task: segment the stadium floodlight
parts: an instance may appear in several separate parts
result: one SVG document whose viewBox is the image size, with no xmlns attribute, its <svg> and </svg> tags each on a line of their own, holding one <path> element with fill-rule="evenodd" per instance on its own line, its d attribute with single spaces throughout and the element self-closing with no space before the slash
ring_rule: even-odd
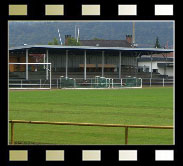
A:
<svg viewBox="0 0 183 166">
<path fill-rule="evenodd" d="M 58 30 L 58 31 L 60 43 L 62 46 L 62 41 L 59 29 Z"/>
</svg>

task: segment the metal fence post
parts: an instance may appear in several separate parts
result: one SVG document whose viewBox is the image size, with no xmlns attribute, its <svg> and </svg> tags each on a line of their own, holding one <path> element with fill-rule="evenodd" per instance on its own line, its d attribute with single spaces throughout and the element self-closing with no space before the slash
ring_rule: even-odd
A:
<svg viewBox="0 0 183 166">
<path fill-rule="evenodd" d="M 151 86 L 151 77 L 150 79 L 150 88 Z"/>
<path fill-rule="evenodd" d="M 141 86 L 140 86 L 142 89 L 143 80 L 141 77 Z"/>
<path fill-rule="evenodd" d="M 76 88 L 76 79 L 74 79 L 74 88 Z"/>
<path fill-rule="evenodd" d="M 128 127 L 125 127 L 125 144 L 128 144 Z"/>
<path fill-rule="evenodd" d="M 60 78 L 60 90 L 61 88 L 61 76 Z"/>
<path fill-rule="evenodd" d="M 52 87 L 52 78 L 51 75 L 52 77 L 51 72 L 51 62 L 50 65 L 50 91 Z"/>
<path fill-rule="evenodd" d="M 58 88 L 58 77 L 57 79 L 57 90 Z"/>
<path fill-rule="evenodd" d="M 11 143 L 13 146 L 14 142 L 14 124 L 15 123 L 11 122 Z"/>
<path fill-rule="evenodd" d="M 21 89 L 22 87 L 22 79 L 21 81 Z"/>
</svg>

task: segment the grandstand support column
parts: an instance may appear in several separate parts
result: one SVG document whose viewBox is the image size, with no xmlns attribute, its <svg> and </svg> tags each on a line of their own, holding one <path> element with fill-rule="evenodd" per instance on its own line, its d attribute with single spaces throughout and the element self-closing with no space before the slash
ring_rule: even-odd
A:
<svg viewBox="0 0 183 166">
<path fill-rule="evenodd" d="M 138 67 L 139 69 L 138 63 L 139 59 L 141 56 L 140 57 L 141 53 L 141 52 L 137 55 L 136 60 L 136 68 L 135 73 L 136 71 L 136 78 L 138 74 Z"/>
<path fill-rule="evenodd" d="M 166 55 L 162 53 L 163 56 L 165 60 L 164 73 L 165 77 L 167 74 L 167 56 L 164 56 Z"/>
<path fill-rule="evenodd" d="M 151 54 L 151 80 L 152 78 L 152 52 Z"/>
<path fill-rule="evenodd" d="M 26 49 L 26 80 L 28 80 L 28 49 Z"/>
<path fill-rule="evenodd" d="M 48 64 L 46 64 L 46 80 L 48 80 Z M 48 54 L 49 54 L 47 49 L 46 52 L 46 63 L 48 63 Z"/>
<path fill-rule="evenodd" d="M 51 75 L 51 63 L 50 65 L 50 90 L 52 86 Z"/>
<path fill-rule="evenodd" d="M 43 62 L 46 63 L 45 60 L 45 53 L 44 56 Z M 45 63 L 44 65 L 44 70 L 45 68 Z"/>
<path fill-rule="evenodd" d="M 65 65 L 66 69 L 65 77 L 68 78 L 68 50 L 66 50 L 66 67 Z"/>
<path fill-rule="evenodd" d="M 102 51 L 102 77 L 104 77 L 104 51 Z"/>
<path fill-rule="evenodd" d="M 119 79 L 121 79 L 121 50 L 119 53 Z"/>
<path fill-rule="evenodd" d="M 86 49 L 84 52 L 84 80 L 86 80 Z"/>
</svg>

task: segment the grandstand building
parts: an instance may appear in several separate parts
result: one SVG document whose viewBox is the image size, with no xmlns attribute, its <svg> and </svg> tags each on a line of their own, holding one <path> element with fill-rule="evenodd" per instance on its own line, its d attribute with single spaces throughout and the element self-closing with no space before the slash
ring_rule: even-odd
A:
<svg viewBox="0 0 183 166">
<path fill-rule="evenodd" d="M 129 76 L 138 76 L 138 58 L 142 56 L 142 55 L 163 54 L 169 53 L 173 51 L 172 49 L 166 49 L 144 48 L 118 47 L 79 46 L 71 46 L 49 45 L 28 45 L 11 48 L 9 50 L 9 78 L 24 78 L 27 80 L 31 78 L 31 73 L 36 73 L 37 77 L 40 78 L 39 74 L 38 65 L 29 65 L 28 63 L 51 63 L 52 78 L 57 78 L 61 76 L 76 78 L 83 78 L 85 81 L 87 77 L 88 78 L 95 77 L 96 75 L 104 77 L 113 78 L 119 78 Z M 18 63 L 27 63 L 21 65 Z M 48 69 L 45 66 L 44 64 L 44 69 Z M 149 71 L 152 72 L 152 70 Z"/>
</svg>

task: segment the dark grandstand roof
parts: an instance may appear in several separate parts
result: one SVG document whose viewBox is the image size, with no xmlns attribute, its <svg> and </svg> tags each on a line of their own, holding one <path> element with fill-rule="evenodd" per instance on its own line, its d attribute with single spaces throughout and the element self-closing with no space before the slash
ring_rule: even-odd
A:
<svg viewBox="0 0 183 166">
<path fill-rule="evenodd" d="M 173 67 L 173 63 L 157 63 L 157 66 L 160 67 Z"/>
<path fill-rule="evenodd" d="M 173 58 L 169 58 L 159 57 L 152 57 L 152 61 L 166 61 L 173 62 Z M 137 61 L 142 62 L 146 62 L 151 61 L 151 57 L 142 57 L 137 59 L 139 60 Z"/>
<path fill-rule="evenodd" d="M 140 54 L 140 55 L 157 54 L 173 52 L 175 50 L 171 49 L 166 49 L 148 48 L 137 48 L 119 47 L 105 47 L 87 46 L 70 46 L 52 45 L 23 45 L 25 46 L 21 46 L 9 48 L 9 52 L 12 53 L 19 53 L 23 52 L 27 49 L 32 53 L 45 53 L 46 51 L 47 50 L 52 53 L 62 51 L 68 50 L 71 51 L 77 50 L 82 51 L 86 50 L 87 51 L 99 51 L 112 52 L 117 53 L 122 52 L 122 56 L 124 52 L 125 53 L 129 53 L 130 55 L 134 55 L 136 56 Z"/>
<path fill-rule="evenodd" d="M 132 47 L 132 45 L 128 42 L 125 40 L 81 40 L 79 41 L 82 46 L 90 46 L 105 47 Z"/>
</svg>

